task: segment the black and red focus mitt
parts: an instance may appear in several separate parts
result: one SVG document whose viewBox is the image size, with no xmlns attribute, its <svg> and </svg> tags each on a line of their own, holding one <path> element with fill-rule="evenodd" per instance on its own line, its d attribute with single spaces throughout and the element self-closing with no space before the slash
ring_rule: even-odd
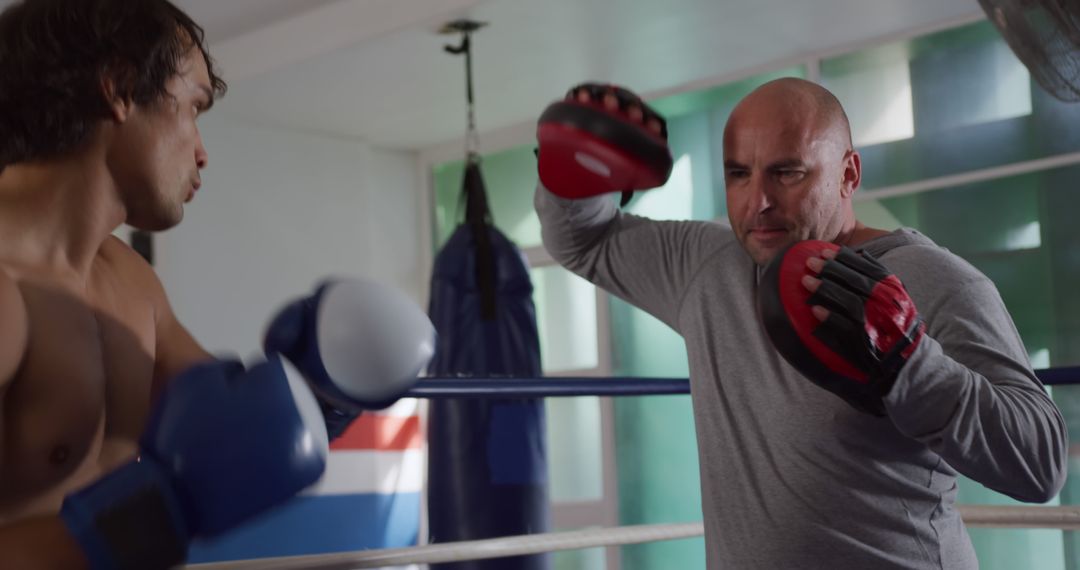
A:
<svg viewBox="0 0 1080 570">
<path fill-rule="evenodd" d="M 879 416 L 886 415 L 883 398 L 891 389 L 904 365 L 917 347 L 925 332 L 925 326 L 901 281 L 872 256 L 827 242 L 810 240 L 794 244 L 777 255 L 765 270 L 758 291 L 759 310 L 769 338 L 783 357 L 808 379 L 842 397 L 857 409 Z M 826 260 L 819 274 L 806 263 L 813 257 L 821 258 L 827 249 L 836 252 L 834 258 Z M 803 281 L 805 275 L 821 280 L 813 294 Z M 813 305 L 828 309 L 828 317 L 823 322 L 812 311 Z"/>
</svg>

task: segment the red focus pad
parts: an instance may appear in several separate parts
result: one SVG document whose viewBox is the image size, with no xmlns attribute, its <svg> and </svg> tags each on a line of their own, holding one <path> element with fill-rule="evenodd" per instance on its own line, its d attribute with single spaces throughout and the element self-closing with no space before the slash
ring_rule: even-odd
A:
<svg viewBox="0 0 1080 570">
<path fill-rule="evenodd" d="M 651 132 L 642 124 L 628 117 L 628 109 L 634 105 L 641 107 L 646 121 L 654 118 L 664 125 L 663 119 L 629 91 L 617 87 L 588 84 L 571 89 L 565 100 L 551 104 L 539 118 L 537 136 L 539 145 L 538 168 L 541 182 L 550 191 L 564 198 L 580 198 L 608 193 L 648 189 L 663 185 L 671 174 L 673 160 L 666 141 L 666 126 L 661 137 Z M 619 103 L 618 109 L 605 109 L 603 98 L 609 94 L 615 95 Z M 590 91 L 590 102 L 578 101 L 576 94 L 583 89 Z"/>
<path fill-rule="evenodd" d="M 758 297 L 759 311 L 768 336 L 781 355 L 797 370 L 813 382 L 839 395 L 858 409 L 883 416 L 884 410 L 880 400 L 881 395 L 865 373 L 856 368 L 850 360 L 840 355 L 816 336 L 815 331 L 822 324 L 812 312 L 811 294 L 802 283 L 802 276 L 817 276 L 806 265 L 810 257 L 819 257 L 825 249 L 840 251 L 839 245 L 821 241 L 809 240 L 797 243 L 778 254 L 767 267 L 759 285 Z"/>
</svg>

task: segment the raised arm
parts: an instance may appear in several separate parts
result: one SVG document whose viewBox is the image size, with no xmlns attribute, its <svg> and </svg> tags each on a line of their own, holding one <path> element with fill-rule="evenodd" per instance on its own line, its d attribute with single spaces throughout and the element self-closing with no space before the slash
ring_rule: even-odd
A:
<svg viewBox="0 0 1080 570">
<path fill-rule="evenodd" d="M 544 246 L 554 259 L 566 268 L 607 291 L 646 311 L 677 330 L 677 313 L 686 289 L 705 260 L 723 247 L 732 245 L 734 236 L 726 226 L 704 222 L 680 221 L 658 221 L 619 212 L 610 196 L 572 200 L 559 198 L 540 186 L 536 190 L 535 205 L 541 221 Z"/>
<path fill-rule="evenodd" d="M 105 253 L 122 273 L 122 280 L 149 298 L 154 310 L 155 324 L 155 361 L 153 382 L 155 395 L 159 393 L 167 381 L 196 364 L 209 360 L 214 357 L 200 345 L 179 321 L 174 313 L 163 285 L 152 267 L 138 254 L 119 239 L 111 238 L 102 246 Z"/>
<path fill-rule="evenodd" d="M 731 232 L 719 225 L 696 222 L 659 222 L 621 213 L 613 200 L 618 192 L 655 187 L 665 183 L 672 166 L 664 121 L 636 95 L 618 87 L 588 84 L 572 89 L 566 100 L 551 105 L 539 119 L 539 182 L 535 196 L 535 206 L 541 222 L 544 246 L 559 263 L 604 289 L 640 307 L 675 328 L 676 313 L 684 290 L 704 258 L 731 240 Z"/>
</svg>

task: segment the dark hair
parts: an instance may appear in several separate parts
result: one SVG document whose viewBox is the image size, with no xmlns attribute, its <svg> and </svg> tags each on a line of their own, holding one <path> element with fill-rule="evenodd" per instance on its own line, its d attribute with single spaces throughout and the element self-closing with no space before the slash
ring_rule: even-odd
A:
<svg viewBox="0 0 1080 570">
<path fill-rule="evenodd" d="M 0 13 L 0 171 L 10 164 L 56 157 L 77 148 L 111 111 L 102 88 L 102 78 L 112 79 L 119 95 L 143 106 L 166 97 L 166 81 L 180 72 L 183 59 L 192 46 L 198 48 L 206 60 L 215 96 L 223 95 L 227 85 L 217 74 L 205 46 L 203 29 L 168 0 L 21 0 Z"/>
</svg>

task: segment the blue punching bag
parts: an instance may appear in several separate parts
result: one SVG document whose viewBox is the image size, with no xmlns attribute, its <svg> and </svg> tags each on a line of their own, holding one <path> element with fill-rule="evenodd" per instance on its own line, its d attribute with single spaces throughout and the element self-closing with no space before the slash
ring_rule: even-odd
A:
<svg viewBox="0 0 1080 570">
<path fill-rule="evenodd" d="M 428 429 L 428 512 L 431 544 L 545 532 L 550 528 L 543 399 L 438 399 L 430 402 Z M 536 377 L 541 375 L 540 355 L 531 284 L 525 260 L 517 247 L 491 224 L 477 158 L 471 156 L 465 171 L 466 222 L 458 227 L 435 259 L 429 312 L 438 334 L 437 348 L 428 372 L 436 376 L 511 376 Z M 550 569 L 550 558 L 547 554 L 434 565 L 438 569 L 469 570 L 521 569 L 542 570 Z"/>
</svg>

